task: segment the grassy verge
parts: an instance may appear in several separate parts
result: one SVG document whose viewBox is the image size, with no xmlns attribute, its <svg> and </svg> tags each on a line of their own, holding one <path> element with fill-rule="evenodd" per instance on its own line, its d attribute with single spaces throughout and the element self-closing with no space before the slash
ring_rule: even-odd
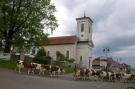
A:
<svg viewBox="0 0 135 89">
<path fill-rule="evenodd" d="M 16 62 L 15 61 L 11 61 L 3 60 L 0 59 L 0 68 L 11 69 L 15 69 L 16 65 Z"/>
<path fill-rule="evenodd" d="M 70 67 L 65 67 L 65 70 L 66 74 L 69 73 L 73 73 L 74 72 L 74 68 Z"/>
</svg>

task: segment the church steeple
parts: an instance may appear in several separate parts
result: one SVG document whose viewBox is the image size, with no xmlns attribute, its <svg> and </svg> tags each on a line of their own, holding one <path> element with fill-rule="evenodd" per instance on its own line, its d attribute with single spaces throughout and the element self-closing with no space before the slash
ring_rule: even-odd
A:
<svg viewBox="0 0 135 89">
<path fill-rule="evenodd" d="M 88 17 L 85 16 L 85 11 L 84 13 L 84 17 L 76 18 L 77 24 L 77 36 L 79 39 L 79 41 L 88 41 L 92 40 L 92 25 L 93 21 Z"/>
</svg>

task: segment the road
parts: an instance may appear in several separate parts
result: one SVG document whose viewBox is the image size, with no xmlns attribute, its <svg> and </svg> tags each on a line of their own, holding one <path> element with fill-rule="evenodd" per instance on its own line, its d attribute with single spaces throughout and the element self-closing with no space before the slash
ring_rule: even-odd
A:
<svg viewBox="0 0 135 89">
<path fill-rule="evenodd" d="M 131 83 L 119 83 L 105 82 L 84 81 L 75 81 L 69 78 L 68 80 L 67 77 L 68 76 L 66 76 L 65 80 L 63 75 L 62 78 L 58 79 L 59 78 L 51 78 L 38 76 L 32 75 L 19 74 L 13 71 L 8 70 L 0 69 L 0 89 L 127 89 L 127 87 L 131 86 L 135 87 L 135 84 Z"/>
</svg>

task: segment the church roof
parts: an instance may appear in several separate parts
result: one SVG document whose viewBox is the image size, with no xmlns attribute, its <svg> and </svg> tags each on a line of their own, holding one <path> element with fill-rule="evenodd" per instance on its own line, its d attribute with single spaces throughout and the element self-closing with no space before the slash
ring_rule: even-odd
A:
<svg viewBox="0 0 135 89">
<path fill-rule="evenodd" d="M 52 37 L 48 38 L 48 44 L 46 45 L 58 45 L 69 44 L 73 44 L 77 41 L 77 37 L 75 36 L 61 36 L 59 37 Z"/>
<path fill-rule="evenodd" d="M 83 16 L 85 17 L 76 18 L 76 20 L 88 19 L 93 23 L 93 20 L 89 17 Z"/>
</svg>

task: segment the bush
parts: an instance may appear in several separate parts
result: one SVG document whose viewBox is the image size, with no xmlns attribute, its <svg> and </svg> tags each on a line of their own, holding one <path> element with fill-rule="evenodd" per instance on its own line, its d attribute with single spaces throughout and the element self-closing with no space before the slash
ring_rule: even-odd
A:
<svg viewBox="0 0 135 89">
<path fill-rule="evenodd" d="M 33 62 L 41 64 L 50 64 L 51 62 L 51 57 L 47 56 L 46 55 L 46 50 L 45 52 L 44 48 L 40 48 L 42 49 L 39 49 L 37 54 L 33 60 Z"/>
<path fill-rule="evenodd" d="M 48 58 L 50 57 L 44 56 L 36 56 L 33 60 L 33 62 L 41 64 L 50 64 L 51 63 L 51 59 Z"/>
<path fill-rule="evenodd" d="M 46 56 L 46 50 L 45 52 L 44 48 L 40 48 L 42 49 L 39 49 L 36 55 L 37 56 L 41 57 L 42 56 Z"/>
</svg>

